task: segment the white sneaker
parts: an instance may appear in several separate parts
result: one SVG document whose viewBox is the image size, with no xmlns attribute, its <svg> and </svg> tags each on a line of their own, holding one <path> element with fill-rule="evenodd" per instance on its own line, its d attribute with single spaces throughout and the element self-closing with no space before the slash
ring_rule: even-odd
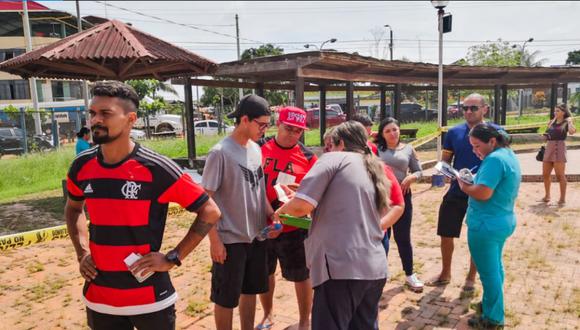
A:
<svg viewBox="0 0 580 330">
<path fill-rule="evenodd" d="M 406 281 L 405 283 L 409 288 L 410 289 L 415 292 L 421 292 L 423 291 L 424 283 L 418 279 L 415 273 L 411 275 L 406 277 Z"/>
</svg>

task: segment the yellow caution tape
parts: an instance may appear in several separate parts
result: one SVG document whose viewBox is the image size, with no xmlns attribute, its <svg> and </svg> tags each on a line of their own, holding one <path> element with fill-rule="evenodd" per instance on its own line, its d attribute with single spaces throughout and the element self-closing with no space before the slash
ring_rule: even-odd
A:
<svg viewBox="0 0 580 330">
<path fill-rule="evenodd" d="M 416 148 L 425 144 L 436 138 L 442 134 L 440 133 L 442 132 L 438 131 L 437 132 L 430 134 L 421 138 L 415 140 L 409 143 L 414 147 L 415 148 Z"/>
<path fill-rule="evenodd" d="M 68 237 L 68 231 L 66 225 L 57 226 L 43 229 L 8 235 L 0 237 L 0 251 L 4 251 L 20 247 L 30 246 L 29 245 L 53 240 Z"/>
</svg>

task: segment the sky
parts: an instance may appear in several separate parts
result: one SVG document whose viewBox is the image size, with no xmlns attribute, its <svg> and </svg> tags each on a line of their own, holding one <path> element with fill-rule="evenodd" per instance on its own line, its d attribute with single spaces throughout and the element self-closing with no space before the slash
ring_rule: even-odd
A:
<svg viewBox="0 0 580 330">
<path fill-rule="evenodd" d="M 318 47 L 326 40 L 336 37 L 337 43 L 327 43 L 323 48 L 389 59 L 388 40 L 390 31 L 383 26 L 389 24 L 393 29 L 394 59 L 405 59 L 430 63 L 438 63 L 438 40 L 436 11 L 429 1 L 334 1 L 330 2 L 304 1 L 300 2 L 274 1 L 190 1 L 80 1 L 81 16 L 93 15 L 130 22 L 136 28 L 219 63 L 237 60 L 235 15 L 239 14 L 239 25 L 242 50 L 265 43 L 271 43 L 284 49 L 285 53 L 305 51 L 304 44 L 312 44 Z M 453 15 L 452 32 L 444 34 L 443 63 L 449 64 L 465 56 L 470 46 L 501 39 L 521 47 L 526 39 L 535 38 L 532 42 L 526 43 L 525 50 L 538 51 L 537 59 L 546 59 L 544 65 L 564 65 L 568 51 L 580 49 L 580 2 L 570 1 L 450 1 L 445 10 Z M 76 13 L 75 1 L 38 1 L 50 8 Z"/>
</svg>

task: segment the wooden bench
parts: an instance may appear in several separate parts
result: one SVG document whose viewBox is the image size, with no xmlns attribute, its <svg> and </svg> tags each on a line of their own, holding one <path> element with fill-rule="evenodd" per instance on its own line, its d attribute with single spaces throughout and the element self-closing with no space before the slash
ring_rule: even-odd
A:
<svg viewBox="0 0 580 330">
<path fill-rule="evenodd" d="M 400 131 L 400 135 L 402 136 L 406 136 L 410 138 L 416 138 L 417 132 L 418 132 L 418 128 L 401 128 Z"/>
<path fill-rule="evenodd" d="M 530 133 L 538 133 L 540 126 L 535 126 L 537 127 L 518 128 L 506 128 L 506 132 L 510 134 Z"/>
</svg>

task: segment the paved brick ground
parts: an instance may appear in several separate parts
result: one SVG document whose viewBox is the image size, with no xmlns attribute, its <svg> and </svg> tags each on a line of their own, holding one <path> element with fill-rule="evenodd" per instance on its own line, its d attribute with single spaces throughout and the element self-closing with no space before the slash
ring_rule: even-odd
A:
<svg viewBox="0 0 580 330">
<path fill-rule="evenodd" d="M 580 221 L 580 183 L 570 184 L 568 205 L 561 208 L 536 202 L 542 197 L 543 189 L 539 183 L 524 183 L 517 203 L 518 227 L 514 235 L 508 240 L 505 251 L 507 324 L 508 328 L 527 329 L 580 329 L 580 283 L 575 276 L 580 276 Z M 69 241 L 61 240 L 36 245 L 24 249 L 0 252 L 0 329 L 86 329 L 84 310 L 80 298 L 82 283 Z M 467 319 L 473 314 L 468 308 L 469 302 L 481 300 L 481 287 L 478 282 L 474 298 L 462 295 L 461 288 L 467 269 L 468 255 L 464 230 L 456 246 L 453 265 L 453 279 L 447 287 L 427 289 L 419 294 L 405 290 L 402 285 L 404 278 L 395 243 L 389 256 L 389 263 L 392 279 L 385 287 L 380 303 L 379 323 L 382 329 L 465 329 Z M 208 301 L 210 281 L 208 244 L 206 239 L 196 252 L 186 259 L 183 266 L 171 273 L 180 298 L 177 304 L 178 316 L 178 329 L 214 329 L 212 306 Z M 431 189 L 426 185 L 416 185 L 414 192 L 413 240 L 415 249 L 415 267 L 421 279 L 431 278 L 440 270 L 439 238 L 435 234 L 437 208 L 444 193 L 443 189 Z M 275 295 L 275 329 L 286 329 L 297 322 L 298 314 L 292 284 L 280 279 L 278 274 L 279 279 Z M 172 215 L 169 221 L 163 250 L 171 248 L 185 233 L 191 220 L 188 215 Z M 235 328 L 239 329 L 239 321 L 236 313 Z M 262 313 L 259 307 L 256 319 L 260 318 Z"/>
<path fill-rule="evenodd" d="M 574 184 L 569 200 L 569 206 L 563 208 L 534 202 L 541 197 L 541 187 L 537 184 L 523 184 L 518 205 L 519 227 L 507 243 L 505 252 L 507 327 L 522 329 L 580 329 L 580 288 L 575 276 L 580 275 L 579 261 L 580 227 L 577 220 L 580 210 L 577 205 L 580 201 L 580 185 Z M 474 297 L 466 296 L 461 290 L 468 263 L 465 229 L 456 245 L 453 266 L 453 277 L 449 286 L 437 288 L 428 288 L 422 293 L 413 293 L 403 288 L 404 276 L 395 243 L 389 256 L 389 265 L 393 278 L 386 284 L 380 303 L 379 325 L 383 329 L 467 329 L 466 320 L 473 315 L 468 308 L 470 302 L 481 300 L 481 287 L 478 282 Z M 413 235 L 415 250 L 415 268 L 423 280 L 438 274 L 440 266 L 439 238 L 435 236 L 436 222 L 436 209 L 445 191 L 430 189 L 425 184 L 415 189 Z M 276 291 L 276 306 L 275 329 L 284 329 L 297 322 L 297 309 L 291 285 L 281 279 Z"/>
</svg>

